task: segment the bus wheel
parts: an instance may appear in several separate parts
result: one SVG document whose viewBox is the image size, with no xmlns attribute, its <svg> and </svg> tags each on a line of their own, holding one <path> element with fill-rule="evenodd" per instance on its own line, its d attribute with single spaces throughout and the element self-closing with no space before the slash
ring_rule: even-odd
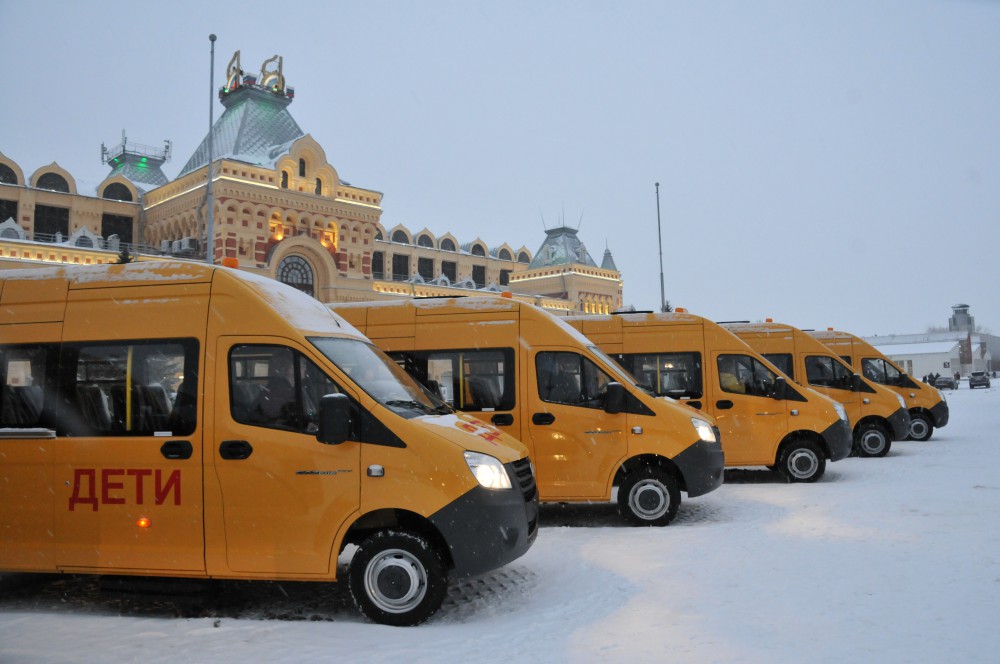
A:
<svg viewBox="0 0 1000 664">
<path fill-rule="evenodd" d="M 777 469 L 791 482 L 798 482 L 807 483 L 816 482 L 825 472 L 826 460 L 818 446 L 810 440 L 802 439 L 791 443 L 782 450 Z"/>
<path fill-rule="evenodd" d="M 868 422 L 861 425 L 858 429 L 855 440 L 855 444 L 859 452 L 859 455 L 863 457 L 885 457 L 889 450 L 891 445 L 891 440 L 888 431 L 880 424 L 873 422 Z"/>
<path fill-rule="evenodd" d="M 447 572 L 439 554 L 426 538 L 413 533 L 388 530 L 378 532 L 361 542 L 350 564 L 349 573 L 350 591 L 361 612 L 375 623 L 397 626 L 412 626 L 424 622 L 440 608 L 447 591 Z"/>
<path fill-rule="evenodd" d="M 670 523 L 676 515 L 681 501 L 679 488 L 675 479 L 666 471 L 656 467 L 644 466 L 627 474 L 619 487 L 618 498 L 619 512 L 626 520 L 635 525 L 656 526 L 664 526 Z"/>
<path fill-rule="evenodd" d="M 929 417 L 922 413 L 913 413 L 911 416 L 911 424 L 909 434 L 909 439 L 922 442 L 929 440 L 932 436 L 934 428 Z"/>
</svg>

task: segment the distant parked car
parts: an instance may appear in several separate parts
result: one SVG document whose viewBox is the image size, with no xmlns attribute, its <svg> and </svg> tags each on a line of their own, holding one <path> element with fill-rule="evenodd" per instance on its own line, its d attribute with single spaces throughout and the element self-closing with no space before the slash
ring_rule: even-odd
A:
<svg viewBox="0 0 1000 664">
<path fill-rule="evenodd" d="M 969 382 L 969 388 L 984 387 L 988 388 L 991 386 L 990 377 L 988 373 L 984 371 L 974 371 L 970 373 Z"/>
<path fill-rule="evenodd" d="M 958 389 L 958 384 L 953 376 L 942 375 L 936 378 L 934 382 L 934 387 L 941 389 Z"/>
</svg>

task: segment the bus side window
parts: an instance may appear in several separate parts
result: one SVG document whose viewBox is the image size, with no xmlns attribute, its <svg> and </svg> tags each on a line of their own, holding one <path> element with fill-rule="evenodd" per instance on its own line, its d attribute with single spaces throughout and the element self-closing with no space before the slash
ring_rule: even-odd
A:
<svg viewBox="0 0 1000 664">
<path fill-rule="evenodd" d="M 701 354 L 697 352 L 678 352 L 672 353 L 622 355 L 620 363 L 658 396 L 667 396 L 677 399 L 699 399 L 703 396 Z"/>
<path fill-rule="evenodd" d="M 516 400 L 514 369 L 515 363 L 513 349 L 503 348 L 487 349 L 466 349 L 458 350 L 393 352 L 389 355 L 421 384 L 452 407 L 459 410 L 470 411 L 513 410 Z"/>
<path fill-rule="evenodd" d="M 787 376 L 793 380 L 795 379 L 793 366 L 792 355 L 787 353 L 762 353 L 762 356 L 770 362 Z"/>
<path fill-rule="evenodd" d="M 46 361 L 55 351 L 55 345 L 29 345 L 0 347 L 0 428 L 22 428 L 43 426 L 47 395 L 51 390 L 51 363 Z"/>
<path fill-rule="evenodd" d="M 233 348 L 230 354 L 230 370 L 229 374 L 231 413 L 235 421 L 249 425 L 315 435 L 318 430 L 319 400 L 327 394 L 340 393 L 341 389 L 315 364 L 300 353 L 287 347 L 267 345 L 244 345 Z"/>
<path fill-rule="evenodd" d="M 177 436 L 190 435 L 196 428 L 198 345 L 195 339 L 172 339 L 64 344 L 60 361 L 64 396 L 60 416 L 66 420 L 67 434 L 78 436 L 147 436 L 166 433 Z"/>
<path fill-rule="evenodd" d="M 607 384 L 612 382 L 611 377 L 587 358 L 572 352 L 539 352 L 535 359 L 538 395 L 543 401 L 581 407 L 599 409 L 603 408 Z"/>
</svg>

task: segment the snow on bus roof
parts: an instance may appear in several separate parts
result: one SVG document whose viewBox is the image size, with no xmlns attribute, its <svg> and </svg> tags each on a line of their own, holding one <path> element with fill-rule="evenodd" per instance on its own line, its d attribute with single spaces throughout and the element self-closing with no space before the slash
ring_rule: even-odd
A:
<svg viewBox="0 0 1000 664">
<path fill-rule="evenodd" d="M 788 332 L 793 328 L 789 325 L 777 323 L 725 323 L 720 323 L 724 328 L 738 330 L 741 332 L 761 332 L 765 333 Z"/>
<path fill-rule="evenodd" d="M 2 272 L 0 278 L 7 280 L 32 280 L 65 279 L 74 284 L 86 284 L 109 280 L 120 281 L 188 281 L 208 278 L 207 266 L 189 265 L 175 261 L 149 261 L 139 263 L 88 265 L 62 265 L 47 267 L 16 269 Z M 189 273 L 177 272 L 179 266 L 191 267 Z"/>
<path fill-rule="evenodd" d="M 363 339 L 368 339 L 340 316 L 335 313 L 325 305 L 309 295 L 292 287 L 265 276 L 258 275 L 235 269 L 223 267 L 219 269 L 251 285 L 285 320 L 298 329 L 305 331 L 345 333 Z"/>
<path fill-rule="evenodd" d="M 412 301 L 416 308 L 425 309 L 443 308 L 452 306 L 457 308 L 480 311 L 507 311 L 515 309 L 518 305 L 514 300 L 500 297 L 472 297 L 442 298 L 433 298 L 416 300 Z"/>
<path fill-rule="evenodd" d="M 61 265 L 49 267 L 18 269 L 0 272 L 0 280 L 32 280 L 65 279 L 72 285 L 86 285 L 104 282 L 171 282 L 210 281 L 214 271 L 224 272 L 250 285 L 286 320 L 298 330 L 320 332 L 335 332 L 366 339 L 358 330 L 314 298 L 292 287 L 270 278 L 237 269 L 171 260 L 83 266 L 77 265 Z"/>
<path fill-rule="evenodd" d="M 473 310 L 488 311 L 506 311 L 513 310 L 519 303 L 513 300 L 499 297 L 465 296 L 461 297 L 438 297 L 415 299 L 402 299 L 356 302 L 334 303 L 328 305 L 337 309 L 360 308 L 388 308 L 408 306 L 424 310 L 451 307 Z"/>
</svg>

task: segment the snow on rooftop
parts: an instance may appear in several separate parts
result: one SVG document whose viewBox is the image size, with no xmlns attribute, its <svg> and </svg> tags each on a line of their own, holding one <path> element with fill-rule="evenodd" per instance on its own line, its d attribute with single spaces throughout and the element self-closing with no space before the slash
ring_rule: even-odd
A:
<svg viewBox="0 0 1000 664">
<path fill-rule="evenodd" d="M 874 347 L 882 354 L 890 357 L 895 356 L 948 353 L 955 349 L 960 342 L 956 341 L 943 341 L 916 343 L 892 344 L 877 346 Z"/>
</svg>

